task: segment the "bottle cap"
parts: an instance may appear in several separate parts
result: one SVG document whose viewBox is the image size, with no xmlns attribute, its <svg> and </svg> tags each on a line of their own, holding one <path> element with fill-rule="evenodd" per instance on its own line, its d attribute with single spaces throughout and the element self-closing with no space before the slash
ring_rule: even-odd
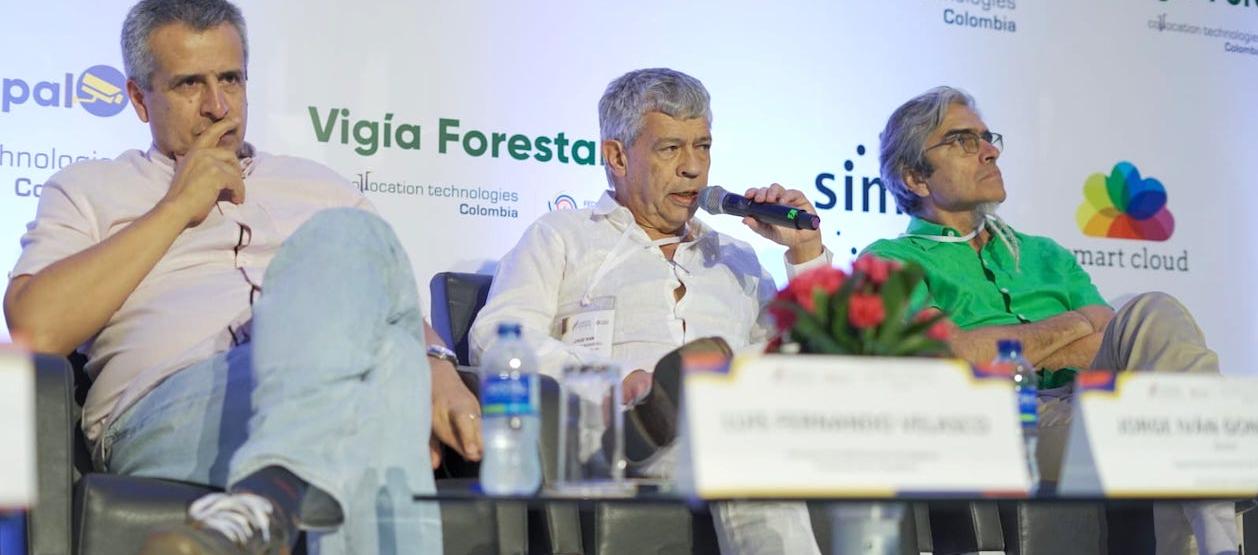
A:
<svg viewBox="0 0 1258 555">
<path fill-rule="evenodd" d="M 1004 339 L 998 340 L 997 344 L 998 354 L 1014 353 L 1021 354 L 1022 352 L 1022 345 L 1020 341 L 1015 339 Z"/>
<path fill-rule="evenodd" d="M 520 324 L 515 322 L 500 322 L 497 331 L 499 337 L 509 336 L 520 337 L 522 333 Z"/>
</svg>

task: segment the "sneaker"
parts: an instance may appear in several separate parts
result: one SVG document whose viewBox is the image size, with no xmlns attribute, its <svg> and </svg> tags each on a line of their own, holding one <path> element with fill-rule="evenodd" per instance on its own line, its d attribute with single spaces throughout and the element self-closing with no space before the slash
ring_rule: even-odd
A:
<svg viewBox="0 0 1258 555">
<path fill-rule="evenodd" d="M 282 525 L 271 518 L 273 510 L 271 502 L 263 497 L 248 493 L 215 493 L 204 496 L 192 503 L 188 512 L 188 523 L 156 532 L 147 538 L 140 555 L 226 555 L 231 554 L 290 555 L 287 533 Z"/>
</svg>

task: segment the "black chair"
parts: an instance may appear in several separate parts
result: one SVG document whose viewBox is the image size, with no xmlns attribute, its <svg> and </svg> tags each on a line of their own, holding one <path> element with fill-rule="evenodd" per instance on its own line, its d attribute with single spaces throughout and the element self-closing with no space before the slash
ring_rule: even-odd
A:
<svg viewBox="0 0 1258 555">
<path fill-rule="evenodd" d="M 155 527 L 183 522 L 189 502 L 214 490 L 201 485 L 94 472 L 79 425 L 82 398 L 86 393 L 86 376 L 64 356 L 36 355 L 36 411 L 39 503 L 31 510 L 27 518 L 28 554 L 57 555 L 86 552 L 94 555 L 133 554 L 138 552 L 148 533 Z M 445 503 L 441 504 L 445 554 L 516 554 L 526 552 L 526 514 L 522 505 L 483 503 Z M 463 489 L 465 478 L 440 473 L 437 488 Z"/>
</svg>

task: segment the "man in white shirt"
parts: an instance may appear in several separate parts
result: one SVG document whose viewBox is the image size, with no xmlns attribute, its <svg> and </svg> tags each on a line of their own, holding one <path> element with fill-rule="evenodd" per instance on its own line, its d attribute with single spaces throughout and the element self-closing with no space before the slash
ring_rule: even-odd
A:
<svg viewBox="0 0 1258 555">
<path fill-rule="evenodd" d="M 321 553 L 376 552 L 377 541 L 424 553 L 440 552 L 441 530 L 436 507 L 412 502 L 413 493 L 433 492 L 428 433 L 472 459 L 479 458 L 478 404 L 447 360 L 427 360 L 425 344 L 439 341 L 424 320 L 406 253 L 360 192 L 331 170 L 312 161 L 258 153 L 245 141 L 247 41 L 242 13 L 226 0 L 144 0 L 130 10 L 122 34 L 128 93 L 140 119 L 150 125 L 154 143 L 147 151 L 130 150 L 114 160 L 77 163 L 49 179 L 6 292 L 3 306 L 13 337 L 40 352 L 65 353 L 82 348 L 93 383 L 84 408 L 83 427 L 98 467 L 111 472 L 201 483 L 228 489 L 192 504 L 190 525 L 150 539 L 149 552 L 209 553 L 288 552 L 301 525 Z"/>
<path fill-rule="evenodd" d="M 603 155 L 610 188 L 594 208 L 549 213 L 530 226 L 517 246 L 501 259 L 486 305 L 473 325 L 471 341 L 474 358 L 490 344 L 499 321 L 520 322 L 526 339 L 537 349 L 541 372 L 557 376 L 566 363 L 610 359 L 622 365 L 625 403 L 639 400 L 651 389 L 650 371 L 664 354 L 696 339 L 719 336 L 736 350 L 769 339 L 763 308 L 777 289 L 748 244 L 716 232 L 695 218 L 698 191 L 707 185 L 712 140 L 709 95 L 698 79 L 669 69 L 643 69 L 626 74 L 610 83 L 599 105 Z M 714 516 L 723 553 L 814 553 L 818 551 L 803 504 L 727 503 L 715 507 Z M 785 246 L 788 275 L 832 261 L 818 231 L 786 229 L 745 217 L 744 223 L 769 240 Z M 758 202 L 780 203 L 814 211 L 803 193 L 776 185 L 748 190 L 746 196 Z"/>
</svg>

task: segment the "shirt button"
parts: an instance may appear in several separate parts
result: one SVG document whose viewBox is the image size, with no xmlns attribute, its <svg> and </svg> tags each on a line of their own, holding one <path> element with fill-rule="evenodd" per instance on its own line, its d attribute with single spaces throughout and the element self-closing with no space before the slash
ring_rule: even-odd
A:
<svg viewBox="0 0 1258 555">
<path fill-rule="evenodd" d="M 1001 293 L 1008 294 L 1009 292 L 1008 288 L 1001 287 L 1000 290 Z"/>
</svg>

